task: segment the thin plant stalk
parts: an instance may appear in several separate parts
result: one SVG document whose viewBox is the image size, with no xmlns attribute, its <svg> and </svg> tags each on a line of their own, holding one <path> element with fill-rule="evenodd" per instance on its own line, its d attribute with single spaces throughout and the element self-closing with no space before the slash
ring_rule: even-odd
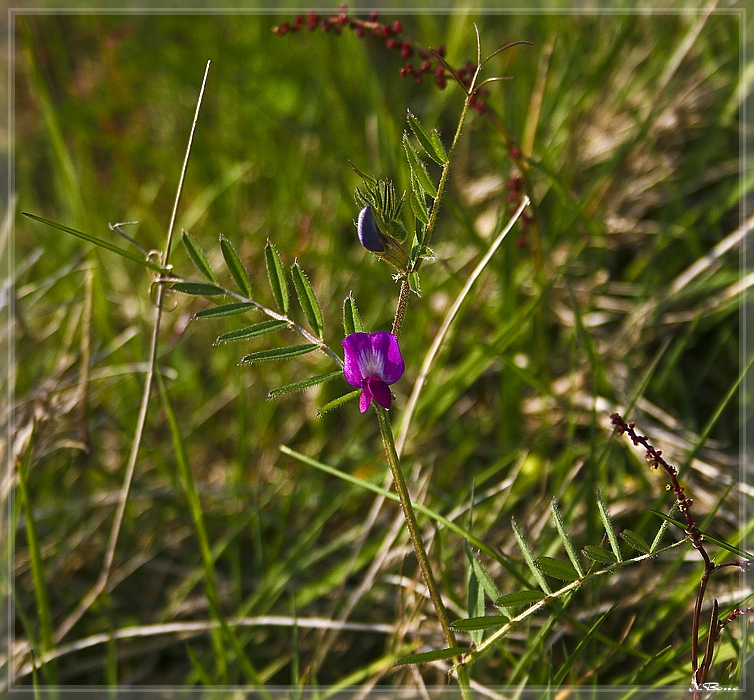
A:
<svg viewBox="0 0 754 700">
<path fill-rule="evenodd" d="M 407 485 L 401 467 L 389 418 L 385 409 L 375 403 L 381 433 L 393 479 L 403 512 L 411 541 L 418 560 L 420 570 L 449 648 L 457 646 L 455 635 L 450 626 L 448 615 L 430 565 L 428 556 L 421 537 Z M 455 658 L 459 684 L 464 700 L 470 700 L 471 696 L 468 672 L 461 657 Z"/>
</svg>

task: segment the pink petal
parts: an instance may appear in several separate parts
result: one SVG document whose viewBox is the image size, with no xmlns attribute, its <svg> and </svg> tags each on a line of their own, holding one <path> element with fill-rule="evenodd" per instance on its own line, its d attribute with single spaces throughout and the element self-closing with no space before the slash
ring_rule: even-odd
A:
<svg viewBox="0 0 754 700">
<path fill-rule="evenodd" d="M 380 378 L 376 376 L 372 376 L 366 381 L 364 392 L 367 386 L 371 394 L 371 395 L 378 404 L 387 409 L 391 408 L 392 398 L 390 390 L 385 382 Z"/>
</svg>

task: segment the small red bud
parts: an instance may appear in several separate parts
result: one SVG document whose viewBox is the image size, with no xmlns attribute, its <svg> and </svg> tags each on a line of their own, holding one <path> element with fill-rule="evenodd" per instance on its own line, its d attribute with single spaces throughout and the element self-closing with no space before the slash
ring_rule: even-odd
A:
<svg viewBox="0 0 754 700">
<path fill-rule="evenodd" d="M 518 160 L 520 159 L 522 155 L 521 150 L 517 146 L 513 146 L 510 150 L 510 154 L 509 152 L 510 157 L 514 160 Z"/>
<path fill-rule="evenodd" d="M 413 50 L 408 42 L 404 42 L 401 47 L 401 56 L 404 58 L 410 58 L 413 54 Z"/>
<path fill-rule="evenodd" d="M 391 38 L 386 41 L 386 46 L 388 50 L 392 50 L 398 47 L 398 43 L 395 39 Z"/>
<path fill-rule="evenodd" d="M 444 45 L 439 45 L 436 49 L 437 54 L 442 57 L 445 57 L 445 54 L 446 50 Z"/>
<path fill-rule="evenodd" d="M 293 24 L 293 28 L 297 30 L 301 28 L 302 27 L 304 23 L 304 19 L 303 15 L 300 14 L 295 17 Z"/>
<path fill-rule="evenodd" d="M 420 72 L 424 73 L 425 72 L 429 71 L 431 69 L 431 65 L 429 61 L 428 60 L 424 60 L 421 65 Z"/>
<path fill-rule="evenodd" d="M 316 13 L 310 12 L 308 16 L 307 22 L 307 26 L 310 31 L 314 31 L 319 23 L 319 17 Z"/>
<path fill-rule="evenodd" d="M 380 14 L 376 11 L 372 11 L 370 14 L 370 20 L 371 22 L 375 22 L 377 19 L 379 15 Z"/>
<path fill-rule="evenodd" d="M 382 25 L 382 36 L 385 38 L 389 37 L 391 33 L 391 29 L 390 26 L 386 25 Z"/>
<path fill-rule="evenodd" d="M 393 22 L 392 29 L 395 34 L 399 34 L 402 32 L 403 28 L 402 22 L 398 21 L 394 21 L 396 22 Z"/>
<path fill-rule="evenodd" d="M 357 36 L 357 37 L 362 38 L 364 37 L 365 33 L 363 26 L 359 25 L 355 27 L 355 32 Z"/>
<path fill-rule="evenodd" d="M 422 79 L 421 75 L 417 74 L 415 78 L 417 84 L 422 84 Z"/>
</svg>

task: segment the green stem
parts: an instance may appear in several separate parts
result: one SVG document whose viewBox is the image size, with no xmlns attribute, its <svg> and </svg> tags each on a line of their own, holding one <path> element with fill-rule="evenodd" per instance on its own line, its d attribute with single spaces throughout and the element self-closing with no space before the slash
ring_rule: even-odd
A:
<svg viewBox="0 0 754 700">
<path fill-rule="evenodd" d="M 407 485 L 401 467 L 389 418 L 385 409 L 375 404 L 381 433 L 397 494 L 402 508 L 412 544 L 418 560 L 420 570 L 441 626 L 448 648 L 457 646 L 455 635 L 450 626 L 447 613 L 431 568 L 426 550 L 422 541 Z M 457 665 L 458 679 L 464 700 L 471 700 L 468 672 L 461 656 L 454 658 Z"/>
</svg>

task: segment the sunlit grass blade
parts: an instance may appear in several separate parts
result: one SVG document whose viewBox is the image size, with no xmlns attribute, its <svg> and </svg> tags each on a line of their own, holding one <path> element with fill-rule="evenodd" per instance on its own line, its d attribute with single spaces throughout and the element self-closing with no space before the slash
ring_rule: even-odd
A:
<svg viewBox="0 0 754 700">
<path fill-rule="evenodd" d="M 275 399 L 287 394 L 304 390 L 311 387 L 331 380 L 337 377 L 343 376 L 342 370 L 336 370 L 332 372 L 316 376 L 291 384 L 271 390 L 268 394 L 268 399 Z"/>
<path fill-rule="evenodd" d="M 208 261 L 205 254 L 199 245 L 187 231 L 183 229 L 182 234 L 182 241 L 186 249 L 189 256 L 204 277 L 214 284 L 218 283 L 217 278 Z"/>
<path fill-rule="evenodd" d="M 238 286 L 243 296 L 249 298 L 253 295 L 249 276 L 235 248 L 230 240 L 221 234 L 220 241 L 221 251 L 229 271 L 232 277 Z"/>
<path fill-rule="evenodd" d="M 204 581 L 207 598 L 212 616 L 220 623 L 220 629 L 212 631 L 213 644 L 215 648 L 219 674 L 223 678 L 227 678 L 227 663 L 229 657 L 221 644 L 223 639 L 230 643 L 250 683 L 262 686 L 260 677 L 241 647 L 235 634 L 230 628 L 221 610 L 220 599 L 215 571 L 215 564 L 212 552 L 199 493 L 190 464 L 186 445 L 178 421 L 161 375 L 157 373 L 157 382 L 161 398 L 167 417 L 174 448 L 174 453 L 180 477 L 179 481 L 190 512 L 199 546 L 204 574 Z"/>
<path fill-rule="evenodd" d="M 434 661 L 449 659 L 464 654 L 470 650 L 466 647 L 452 647 L 423 653 L 409 655 L 401 658 L 396 663 L 397 666 L 428 663 Z"/>
<path fill-rule="evenodd" d="M 313 289 L 306 275 L 301 268 L 298 262 L 295 262 L 291 269 L 294 286 L 300 305 L 309 324 L 317 337 L 322 338 L 324 330 L 324 322 L 321 308 Z"/>
<path fill-rule="evenodd" d="M 135 253 L 117 246 L 105 240 L 93 236 L 64 225 L 43 218 L 27 212 L 22 212 L 23 215 L 31 219 L 89 242 L 154 271 L 159 273 L 163 272 L 162 268 L 149 260 Z"/>
<path fill-rule="evenodd" d="M 622 561 L 622 554 L 620 548 L 619 542 L 612 524 L 607 507 L 602 497 L 601 491 L 598 488 L 597 493 L 597 502 L 600 515 L 603 525 L 607 534 L 608 540 L 618 562 Z"/>
<path fill-rule="evenodd" d="M 356 332 L 363 332 L 363 324 L 359 311 L 352 293 L 349 294 L 344 301 L 343 308 L 343 323 L 344 331 L 346 336 Z"/>
<path fill-rule="evenodd" d="M 240 361 L 239 365 L 251 364 L 256 362 L 280 360 L 303 355 L 316 350 L 319 346 L 315 344 L 302 344 L 298 345 L 261 351 L 247 355 Z"/>
<path fill-rule="evenodd" d="M 199 319 L 214 318 L 238 315 L 257 308 L 256 305 L 248 302 L 232 302 L 227 304 L 224 304 L 199 311 L 194 315 L 194 319 Z"/>
<path fill-rule="evenodd" d="M 525 561 L 535 579 L 546 594 L 550 594 L 551 590 L 542 572 L 535 562 L 534 557 L 530 548 L 518 526 L 514 517 L 511 520 L 514 534 Z"/>
<path fill-rule="evenodd" d="M 283 267 L 277 250 L 273 243 L 268 238 L 265 250 L 265 258 L 269 281 L 276 303 L 283 314 L 287 315 L 289 310 L 289 296 L 288 287 Z"/>
<path fill-rule="evenodd" d="M 173 284 L 171 288 L 176 291 L 190 295 L 203 296 L 213 296 L 224 295 L 226 294 L 225 290 L 220 287 L 206 283 L 196 282 L 178 282 Z"/>
<path fill-rule="evenodd" d="M 228 332 L 221 335 L 214 342 L 215 346 L 230 342 L 245 340 L 267 334 L 276 330 L 289 326 L 289 322 L 282 320 L 270 320 L 261 322 L 248 327 Z"/>
</svg>

